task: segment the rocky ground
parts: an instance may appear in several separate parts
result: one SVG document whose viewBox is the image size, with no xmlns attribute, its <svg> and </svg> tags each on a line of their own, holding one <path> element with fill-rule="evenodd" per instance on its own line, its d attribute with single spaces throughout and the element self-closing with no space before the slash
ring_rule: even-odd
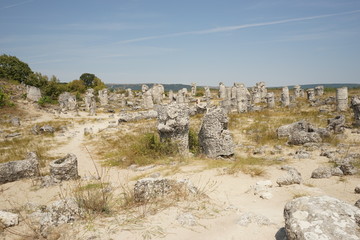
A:
<svg viewBox="0 0 360 240">
<path fill-rule="evenodd" d="M 359 175 L 355 173 L 350 175 L 330 175 L 325 178 L 312 178 L 313 171 L 320 167 L 334 167 L 334 159 L 344 159 L 350 156 L 358 163 L 360 154 L 360 130 L 351 125 L 352 114 L 350 108 L 346 113 L 346 127 L 343 133 L 334 134 L 332 138 L 324 143 L 294 146 L 286 144 L 286 140 L 266 139 L 268 134 L 276 136 L 276 130 L 272 125 L 282 125 L 285 116 L 290 115 L 296 121 L 303 119 L 324 126 L 327 120 L 324 116 L 334 117 L 337 113 L 332 110 L 325 113 L 319 111 L 320 107 L 282 108 L 278 107 L 274 110 L 251 114 L 234 114 L 230 116 L 229 127 L 235 143 L 235 157 L 228 159 L 209 159 L 202 155 L 169 159 L 148 164 L 122 167 L 116 166 L 110 167 L 106 160 L 114 150 L 105 144 L 106 140 L 114 136 L 133 135 L 156 130 L 156 120 L 145 120 L 117 123 L 118 113 L 108 113 L 104 110 L 98 110 L 96 116 L 89 116 L 85 111 L 60 113 L 44 108 L 39 108 L 36 104 L 22 101 L 17 112 L 6 112 L 7 120 L 20 115 L 20 126 L 3 122 L 1 126 L 1 158 L 7 158 L 11 151 L 25 147 L 26 152 L 37 151 L 31 147 L 41 148 L 37 145 L 30 145 L 20 141 L 28 137 L 42 145 L 40 158 L 43 162 L 40 171 L 43 176 L 49 175 L 49 162 L 71 153 L 77 156 L 79 179 L 52 183 L 38 178 L 23 179 L 0 185 L 0 210 L 19 214 L 19 223 L 7 228 L 0 229 L 0 239 L 200 239 L 286 239 L 285 232 L 284 206 L 291 200 L 306 196 L 330 196 L 352 205 L 360 198 L 355 189 L 359 184 Z M 140 203 L 133 202 L 132 193 L 136 181 L 143 178 L 161 179 L 166 178 L 176 180 L 188 179 L 197 190 L 195 194 L 181 191 L 173 196 Z M 92 190 L 79 197 L 79 189 L 89 189 L 92 187 L 100 189 L 94 199 L 108 199 L 107 209 L 84 211 L 76 207 L 72 210 L 68 199 L 76 199 L 91 198 Z M 292 168 L 301 175 L 301 179 L 289 185 L 279 183 L 279 178 L 286 178 Z M 44 125 L 57 126 L 54 133 L 34 135 L 32 131 L 36 124 L 40 127 Z M 190 118 L 194 128 L 199 129 L 202 115 Z M 25 153 L 21 159 L 14 153 L 18 160 L 25 159 Z M 8 137 L 19 132 L 20 136 Z M 37 223 L 34 219 L 39 219 L 42 224 Z M 44 213 L 48 218 L 45 222 Z"/>
</svg>

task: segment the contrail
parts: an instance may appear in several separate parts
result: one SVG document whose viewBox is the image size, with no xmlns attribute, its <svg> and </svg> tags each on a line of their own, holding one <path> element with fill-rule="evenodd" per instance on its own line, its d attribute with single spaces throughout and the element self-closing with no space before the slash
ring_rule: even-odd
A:
<svg viewBox="0 0 360 240">
<path fill-rule="evenodd" d="M 360 13 L 360 10 L 356 10 L 352 11 L 330 14 L 313 16 L 299 18 L 295 18 L 275 21 L 266 22 L 249 24 L 231 26 L 227 26 L 221 27 L 202 30 L 183 32 L 169 34 L 150 36 L 144 37 L 125 40 L 118 42 L 121 43 L 129 43 L 145 41 L 155 39 L 169 38 L 172 37 L 190 35 L 199 35 L 215 33 L 222 32 L 226 32 L 233 31 L 241 29 L 257 27 L 265 26 L 282 24 L 292 22 L 297 22 L 331 17 L 343 15 L 348 15 L 358 13 Z"/>
<path fill-rule="evenodd" d="M 35 1 L 33 0 L 26 0 L 28 1 L 24 1 L 16 4 L 6 6 L 1 8 L 2 9 L 6 9 L 15 7 L 31 2 Z"/>
</svg>

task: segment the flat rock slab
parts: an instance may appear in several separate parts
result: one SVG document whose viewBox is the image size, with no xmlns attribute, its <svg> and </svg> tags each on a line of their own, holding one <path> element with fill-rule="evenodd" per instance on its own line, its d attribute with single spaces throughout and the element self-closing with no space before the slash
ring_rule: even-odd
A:
<svg viewBox="0 0 360 240">
<path fill-rule="evenodd" d="M 360 209 L 354 206 L 331 197 L 327 196 L 323 196 L 319 197 L 303 197 L 295 199 L 287 203 L 284 210 L 285 226 L 288 240 L 337 240 L 341 239 L 354 240 L 360 239 L 360 233 L 359 229 L 360 223 Z"/>
</svg>

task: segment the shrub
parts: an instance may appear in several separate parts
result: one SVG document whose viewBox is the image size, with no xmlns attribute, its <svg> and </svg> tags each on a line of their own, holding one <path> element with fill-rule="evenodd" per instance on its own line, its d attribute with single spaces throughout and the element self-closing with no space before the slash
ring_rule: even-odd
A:
<svg viewBox="0 0 360 240">
<path fill-rule="evenodd" d="M 189 148 L 190 152 L 196 155 L 200 154 L 200 148 L 198 136 L 197 132 L 194 129 L 190 128 L 189 131 Z"/>
<path fill-rule="evenodd" d="M 145 165 L 153 163 L 157 161 L 164 160 L 177 155 L 178 151 L 177 146 L 173 143 L 169 141 L 160 141 L 160 136 L 156 133 L 149 132 L 139 135 L 141 136 L 128 135 L 118 136 L 115 138 L 103 139 L 102 145 L 105 146 L 97 154 L 101 156 L 106 159 L 106 164 L 112 166 L 129 166 L 133 164 L 141 165 Z"/>
<path fill-rule="evenodd" d="M 76 200 L 80 208 L 84 209 L 88 214 L 99 213 L 110 213 L 111 207 L 111 201 L 113 196 L 108 183 L 105 183 L 99 180 L 86 184 L 80 181 L 79 180 L 78 186 L 74 189 L 73 193 Z"/>
<path fill-rule="evenodd" d="M 42 97 L 38 100 L 38 104 L 41 106 L 43 106 L 47 104 L 56 104 L 57 102 L 50 97 L 48 96 L 44 96 Z"/>
</svg>

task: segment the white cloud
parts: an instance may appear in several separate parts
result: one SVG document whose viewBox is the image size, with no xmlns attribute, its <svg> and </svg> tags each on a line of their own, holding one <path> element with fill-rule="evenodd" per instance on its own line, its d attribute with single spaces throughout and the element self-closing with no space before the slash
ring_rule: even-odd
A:
<svg viewBox="0 0 360 240">
<path fill-rule="evenodd" d="M 216 33 L 234 31 L 242 29 L 274 25 L 289 23 L 294 22 L 298 22 L 317 19 L 326 18 L 343 15 L 348 15 L 353 14 L 360 13 L 360 10 L 356 10 L 352 11 L 338 13 L 321 15 L 307 17 L 287 19 L 275 21 L 257 23 L 240 25 L 228 26 L 214 28 L 202 30 L 183 32 L 168 34 L 144 37 L 125 40 L 118 42 L 121 43 L 128 43 L 139 42 L 156 39 L 168 38 L 180 36 L 193 35 L 199 35 Z"/>
<path fill-rule="evenodd" d="M 35 1 L 33 0 L 28 0 L 26 1 L 25 1 L 18 3 L 6 6 L 5 6 L 1 8 L 0 9 L 7 9 L 23 5 L 24 4 Z"/>
</svg>

